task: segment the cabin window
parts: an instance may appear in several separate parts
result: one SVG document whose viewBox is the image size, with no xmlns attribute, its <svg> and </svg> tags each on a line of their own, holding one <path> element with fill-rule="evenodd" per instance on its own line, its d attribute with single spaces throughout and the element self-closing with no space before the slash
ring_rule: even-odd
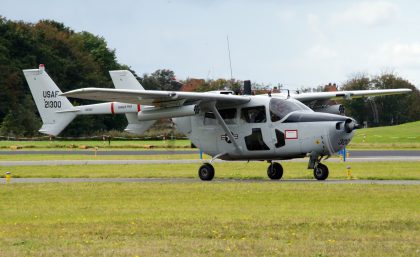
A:
<svg viewBox="0 0 420 257">
<path fill-rule="evenodd" d="M 222 118 L 225 122 L 227 124 L 235 124 L 236 122 L 236 116 L 237 110 L 234 108 L 230 108 L 232 109 L 228 109 L 218 110 Z M 216 117 L 214 113 L 212 112 L 206 112 L 204 115 L 204 125 L 216 125 L 217 123 Z"/>
<path fill-rule="evenodd" d="M 213 112 L 206 112 L 204 115 L 204 125 L 215 125 L 217 124 L 216 119 L 216 118 Z"/>
<path fill-rule="evenodd" d="M 265 123 L 266 121 L 266 115 L 265 106 L 255 106 L 257 107 L 253 107 L 243 108 L 241 112 L 241 119 L 248 123 Z"/>
<path fill-rule="evenodd" d="M 235 118 L 236 120 L 236 116 L 237 110 L 234 108 L 230 108 L 232 109 L 227 109 L 219 110 L 219 112 L 221 116 L 227 125 L 228 124 L 234 124 L 236 123 Z"/>
</svg>

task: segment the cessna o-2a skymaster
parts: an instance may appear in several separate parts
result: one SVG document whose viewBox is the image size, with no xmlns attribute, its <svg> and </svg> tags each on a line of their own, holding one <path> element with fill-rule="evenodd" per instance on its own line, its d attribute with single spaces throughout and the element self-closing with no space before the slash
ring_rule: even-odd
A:
<svg viewBox="0 0 420 257">
<path fill-rule="evenodd" d="M 289 94 L 257 95 L 235 95 L 229 91 L 203 92 L 205 93 L 145 90 L 130 71 L 109 71 L 116 89 L 94 88 L 84 88 L 62 93 L 46 72 L 44 66 L 40 65 L 39 69 L 23 70 L 43 122 L 40 132 L 51 135 L 58 135 L 77 115 L 94 114 L 112 114 L 121 113 L 126 115 L 129 122 L 126 131 L 139 134 L 147 130 L 157 119 L 171 118 L 178 130 L 189 138 L 195 146 L 213 158 L 199 168 L 198 175 L 203 180 L 212 180 L 215 172 L 211 162 L 218 158 L 224 160 L 264 160 L 270 163 L 267 172 L 269 179 L 280 179 L 283 174 L 283 166 L 272 160 L 284 160 L 309 156 L 308 169 L 313 169 L 315 179 L 325 180 L 329 173 L 327 166 L 321 163 L 322 158 L 327 158 L 345 147 L 351 140 L 358 125 L 354 119 L 338 114 L 338 108 L 334 106 L 325 108 L 324 112 L 315 112 L 306 105 L 316 101 L 320 101 L 406 93 L 412 91 L 408 89 L 369 90 Z M 73 106 L 66 97 L 102 101 L 108 101 L 105 103 L 79 106 Z"/>
</svg>

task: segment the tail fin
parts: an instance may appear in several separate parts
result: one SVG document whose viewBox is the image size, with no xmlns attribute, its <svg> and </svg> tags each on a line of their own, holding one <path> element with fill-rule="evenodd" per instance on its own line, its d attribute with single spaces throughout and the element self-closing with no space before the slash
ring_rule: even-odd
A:
<svg viewBox="0 0 420 257">
<path fill-rule="evenodd" d="M 109 71 L 112 80 L 116 89 L 124 89 L 141 90 L 145 90 L 143 87 L 130 71 L 126 70 L 115 70 L 113 71 Z"/>
<path fill-rule="evenodd" d="M 115 88 L 120 89 L 145 90 L 142 86 L 130 71 L 126 70 L 117 70 L 113 71 L 109 71 L 112 80 Z M 137 113 L 127 113 L 126 116 L 128 123 L 128 125 L 124 131 L 135 134 L 142 134 L 152 126 L 156 121 L 144 121 L 140 122 L 137 117 Z M 139 106 L 139 112 L 142 108 L 142 106 Z"/>
<path fill-rule="evenodd" d="M 23 72 L 41 117 L 43 124 L 39 132 L 55 136 L 59 134 L 76 116 L 77 111 L 66 97 L 60 96 L 61 91 L 47 73 L 42 63 L 38 69 L 33 69 L 23 70 Z"/>
</svg>

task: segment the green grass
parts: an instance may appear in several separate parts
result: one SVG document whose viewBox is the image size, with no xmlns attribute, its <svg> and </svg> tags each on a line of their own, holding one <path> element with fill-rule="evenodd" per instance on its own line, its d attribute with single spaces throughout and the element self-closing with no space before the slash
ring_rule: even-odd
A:
<svg viewBox="0 0 420 257">
<path fill-rule="evenodd" d="M 43 154 L 7 155 L 0 155 L 0 161 L 27 161 L 50 160 L 168 160 L 191 159 L 199 159 L 200 157 L 199 153 L 195 154 L 179 154 L 157 155 L 101 155 L 93 156 L 95 155 L 71 154 Z M 209 159 L 210 157 L 203 154 L 203 158 Z"/>
<path fill-rule="evenodd" d="M 399 125 L 383 127 L 371 128 L 356 130 L 356 133 L 350 144 L 350 148 L 357 149 L 355 148 L 362 149 L 420 149 L 420 121 Z"/>
<path fill-rule="evenodd" d="M 162 184 L 156 183 L 89 183 L 57 184 L 9 184 L 0 187 L 0 213 L 0 256 L 15 256 L 418 256 L 420 249 L 420 191 L 418 186 L 374 185 L 285 184 L 277 183 L 189 183 Z"/>
<path fill-rule="evenodd" d="M 81 165 L 59 166 L 22 166 L 0 167 L 0 173 L 3 177 L 6 171 L 12 172 L 13 177 L 51 177 L 55 178 L 64 177 L 84 177 L 88 178 L 109 177 L 158 178 L 167 178 L 171 177 L 180 178 L 197 178 L 198 167 L 201 165 L 198 163 L 194 164 L 153 164 L 131 165 Z M 324 162 L 328 165 L 330 172 L 329 179 L 343 179 L 347 178 L 347 166 L 351 166 L 352 175 L 354 179 L 405 179 L 409 180 L 420 179 L 420 162 L 374 162 L 352 163 L 332 163 Z M 266 172 L 268 165 L 264 162 L 229 162 L 225 163 L 214 163 L 217 178 L 258 179 L 268 179 Z M 313 174 L 312 170 L 307 170 L 307 163 L 283 162 L 284 174 L 284 179 L 299 178 L 313 178 Z"/>
<path fill-rule="evenodd" d="M 9 141 L 5 140 L 0 142 L 0 149 L 8 149 L 12 146 L 20 146 L 25 149 L 51 149 L 60 148 L 73 149 L 77 149 L 81 146 L 97 147 L 100 149 L 143 149 L 152 146 L 155 148 L 190 148 L 191 144 L 189 140 L 124 140 L 122 141 L 112 140 L 110 146 L 107 141 L 83 140 L 79 141 L 62 141 L 58 140 L 46 141 Z"/>
</svg>

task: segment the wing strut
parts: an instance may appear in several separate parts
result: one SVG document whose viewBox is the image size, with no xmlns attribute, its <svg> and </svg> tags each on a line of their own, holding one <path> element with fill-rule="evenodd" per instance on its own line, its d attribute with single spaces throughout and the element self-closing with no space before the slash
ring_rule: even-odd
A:
<svg viewBox="0 0 420 257">
<path fill-rule="evenodd" d="M 211 105 L 211 109 L 219 123 L 222 127 L 224 131 L 228 137 L 231 142 L 232 142 L 236 149 L 240 154 L 241 150 L 234 137 L 221 116 L 216 107 L 214 103 Z"/>
</svg>

